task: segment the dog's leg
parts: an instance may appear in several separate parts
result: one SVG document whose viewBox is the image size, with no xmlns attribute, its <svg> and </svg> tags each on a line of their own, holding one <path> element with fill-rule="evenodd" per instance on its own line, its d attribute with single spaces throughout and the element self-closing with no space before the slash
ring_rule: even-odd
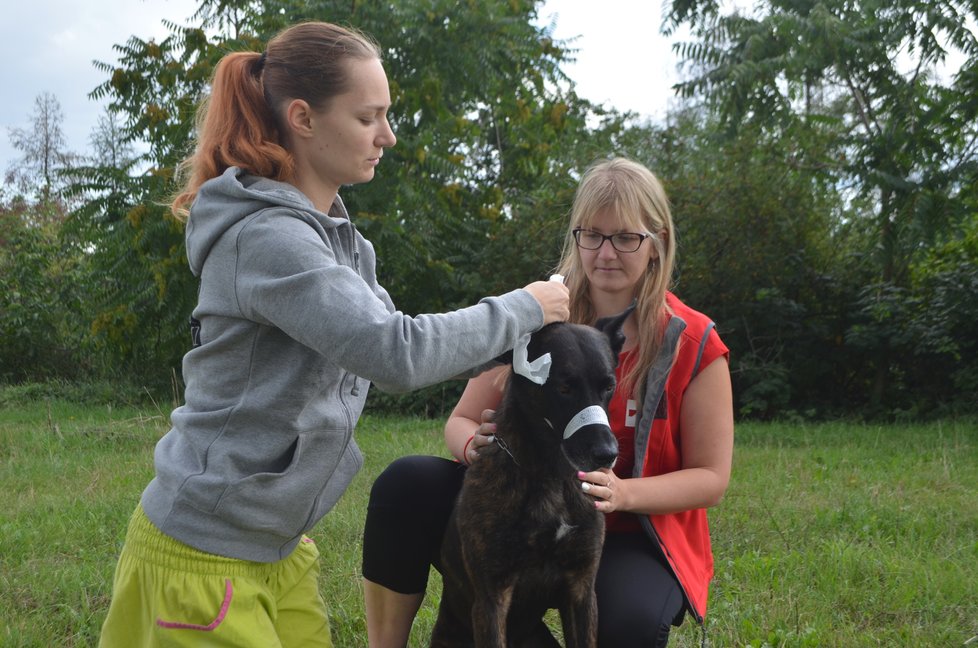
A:
<svg viewBox="0 0 978 648">
<path fill-rule="evenodd" d="M 452 610 L 446 605 L 443 599 L 432 633 L 429 644 L 429 648 L 473 648 L 474 644 L 471 633 L 465 624 L 459 621 Z"/>
<path fill-rule="evenodd" d="M 571 602 L 561 609 L 560 613 L 566 648 L 594 648 L 596 644 L 597 622 L 597 608 L 596 597 L 593 591 L 585 596 L 583 600 Z"/>
<path fill-rule="evenodd" d="M 477 595 L 472 608 L 472 620 L 473 634 L 476 648 L 506 648 L 506 621 L 513 594 L 514 586 L 510 584 L 498 592 L 486 592 L 482 595 Z"/>
<path fill-rule="evenodd" d="M 510 639 L 510 648 L 563 648 L 553 635 L 543 619 L 540 619 L 532 629 L 525 635 L 518 639 Z"/>
<path fill-rule="evenodd" d="M 441 568 L 443 587 L 437 618 L 433 629 L 429 648 L 470 648 L 474 646 L 470 622 L 471 616 L 471 584 L 464 566 L 462 544 L 458 534 L 457 509 L 450 516 L 442 542 L 441 559 Z"/>
</svg>

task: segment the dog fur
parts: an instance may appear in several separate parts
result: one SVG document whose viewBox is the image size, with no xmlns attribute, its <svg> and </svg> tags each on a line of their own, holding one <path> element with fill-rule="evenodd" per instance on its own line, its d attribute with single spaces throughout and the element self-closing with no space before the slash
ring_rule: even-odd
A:
<svg viewBox="0 0 978 648">
<path fill-rule="evenodd" d="M 440 648 L 471 646 L 484 648 L 560 646 L 541 619 L 549 608 L 559 610 L 566 648 L 594 647 L 596 642 L 597 609 L 593 586 L 604 538 L 604 521 L 592 498 L 584 493 L 576 473 L 611 467 L 619 451 L 616 439 L 607 424 L 589 424 L 564 440 L 564 427 L 582 409 L 597 404 L 606 410 L 615 386 L 615 370 L 623 339 L 620 328 L 631 309 L 614 318 L 600 321 L 595 328 L 566 323 L 550 324 L 533 335 L 528 348 L 530 360 L 549 352 L 552 363 L 548 380 L 541 386 L 512 373 L 496 417 L 496 442 L 480 451 L 480 459 L 469 467 L 442 545 L 443 594 L 430 646 Z"/>
</svg>

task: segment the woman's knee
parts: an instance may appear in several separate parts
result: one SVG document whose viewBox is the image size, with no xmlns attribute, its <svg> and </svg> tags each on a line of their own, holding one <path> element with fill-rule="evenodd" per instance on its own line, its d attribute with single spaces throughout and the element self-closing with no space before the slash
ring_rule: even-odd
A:
<svg viewBox="0 0 978 648">
<path fill-rule="evenodd" d="M 655 609 L 637 600 L 634 605 L 619 605 L 612 609 L 599 605 L 598 644 L 601 648 L 662 647 L 667 645 L 673 621 L 681 607 L 682 597 L 677 593 L 678 599 Z"/>
<path fill-rule="evenodd" d="M 596 581 L 599 645 L 603 648 L 626 648 L 632 646 L 665 646 L 674 620 L 679 616 L 684 604 L 684 599 L 679 584 L 650 540 L 638 534 L 628 535 L 610 535 L 606 540 Z"/>
<path fill-rule="evenodd" d="M 370 499 L 370 506 L 394 506 L 399 507 L 410 503 L 441 501 L 452 502 L 461 484 L 461 477 L 464 473 L 464 467 L 450 460 L 433 456 L 406 456 L 394 460 L 377 478 L 371 488 Z"/>
<path fill-rule="evenodd" d="M 395 460 L 378 477 L 372 488 L 364 527 L 362 569 L 365 578 L 398 593 L 408 594 L 425 591 L 430 566 L 437 558 L 442 537 L 465 469 L 451 460 L 430 456 L 410 456 Z"/>
</svg>

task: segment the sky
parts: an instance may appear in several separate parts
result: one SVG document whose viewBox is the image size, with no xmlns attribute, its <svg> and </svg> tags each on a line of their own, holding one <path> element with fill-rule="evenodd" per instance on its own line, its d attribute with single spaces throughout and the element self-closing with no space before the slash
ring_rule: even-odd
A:
<svg viewBox="0 0 978 648">
<path fill-rule="evenodd" d="M 133 35 L 144 39 L 165 37 L 170 31 L 161 24 L 164 19 L 184 25 L 197 7 L 197 0 L 97 0 L 91 3 L 74 0 L 9 0 L 0 14 L 0 83 L 0 174 L 6 171 L 19 155 L 10 145 L 9 128 L 30 129 L 35 99 L 46 91 L 57 97 L 64 114 L 63 130 L 70 152 L 88 153 L 90 136 L 105 105 L 87 97 L 107 77 L 94 67 L 93 61 L 116 63 L 119 55 L 112 46 L 123 44 Z M 578 61 L 565 68 L 581 96 L 600 104 L 656 119 L 663 117 L 676 73 L 669 42 L 660 34 L 660 2 L 648 0 L 546 0 L 539 12 L 541 24 L 554 23 L 554 35 L 560 39 L 572 39 Z"/>
</svg>

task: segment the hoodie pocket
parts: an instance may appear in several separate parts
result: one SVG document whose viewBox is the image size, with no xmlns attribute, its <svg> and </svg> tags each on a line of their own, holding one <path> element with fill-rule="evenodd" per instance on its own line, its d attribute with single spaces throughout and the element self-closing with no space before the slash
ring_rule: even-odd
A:
<svg viewBox="0 0 978 648">
<path fill-rule="evenodd" d="M 341 429 L 323 433 L 299 434 L 291 462 L 279 472 L 265 472 L 253 474 L 230 483 L 223 491 L 213 511 L 222 518 L 243 529 L 272 533 L 288 537 L 296 535 L 307 529 L 331 508 L 362 465 L 362 459 L 352 440 L 341 450 L 338 445 L 349 434 Z M 336 493 L 327 507 L 322 508 L 323 492 Z M 352 471 L 349 457 L 351 444 L 356 451 L 356 464 Z"/>
<path fill-rule="evenodd" d="M 310 517 L 306 521 L 301 531 L 305 532 L 309 529 L 333 508 L 363 466 L 363 458 L 358 446 L 351 436 L 349 441 L 340 460 L 314 504 Z"/>
</svg>

